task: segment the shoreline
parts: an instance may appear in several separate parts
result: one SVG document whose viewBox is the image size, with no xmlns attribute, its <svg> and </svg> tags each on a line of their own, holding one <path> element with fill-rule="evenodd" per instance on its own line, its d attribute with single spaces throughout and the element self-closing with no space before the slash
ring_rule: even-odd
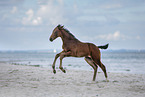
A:
<svg viewBox="0 0 145 97">
<path fill-rule="evenodd" d="M 25 97 L 107 97 L 126 97 L 124 96 L 131 97 L 144 97 L 145 93 L 145 74 L 115 73 L 109 72 L 108 75 L 109 82 L 106 82 L 105 79 L 104 74 L 99 72 L 97 75 L 96 81 L 92 81 L 93 73 L 93 69 L 92 71 L 78 70 L 67 70 L 65 74 L 59 70 L 57 68 L 57 70 L 56 74 L 53 74 L 51 69 L 45 68 L 28 66 L 14 65 L 9 64 L 5 63 L 0 63 L 0 96 L 3 97 L 20 97 L 18 96 Z"/>
</svg>

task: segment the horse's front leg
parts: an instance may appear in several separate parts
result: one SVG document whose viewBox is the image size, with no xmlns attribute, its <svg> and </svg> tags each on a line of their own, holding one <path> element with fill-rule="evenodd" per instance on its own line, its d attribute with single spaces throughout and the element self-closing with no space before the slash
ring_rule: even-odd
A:
<svg viewBox="0 0 145 97">
<path fill-rule="evenodd" d="M 56 72 L 55 68 L 55 64 L 57 59 L 60 55 L 62 52 L 61 52 L 57 54 L 56 55 L 52 66 L 53 70 L 54 75 Z"/>
<path fill-rule="evenodd" d="M 62 65 L 62 61 L 64 57 L 66 57 L 70 56 L 70 52 L 64 52 L 60 54 L 60 67 L 59 65 L 60 70 L 64 72 L 65 73 L 67 72 L 63 69 Z"/>
</svg>

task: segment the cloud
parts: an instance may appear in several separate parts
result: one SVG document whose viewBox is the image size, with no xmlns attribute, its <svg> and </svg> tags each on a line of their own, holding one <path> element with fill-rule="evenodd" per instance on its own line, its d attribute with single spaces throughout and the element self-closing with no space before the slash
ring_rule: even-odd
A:
<svg viewBox="0 0 145 97">
<path fill-rule="evenodd" d="M 107 40 L 117 40 L 122 37 L 119 31 L 117 31 L 112 34 L 108 34 L 106 37 Z"/>
<path fill-rule="evenodd" d="M 125 35 L 121 33 L 119 32 L 121 31 L 116 31 L 113 33 L 106 34 L 102 35 L 99 35 L 94 38 L 98 39 L 97 38 L 101 39 L 105 40 L 103 39 L 113 41 L 117 41 L 120 40 L 118 41 L 125 40 L 129 40 L 133 38 L 130 36 Z M 137 39 L 141 38 L 139 37 L 135 38 Z"/>
<path fill-rule="evenodd" d="M 142 38 L 138 35 L 137 37 L 136 35 L 136 39 L 139 40 Z"/>
<path fill-rule="evenodd" d="M 34 11 L 31 9 L 30 9 L 25 13 L 26 15 L 26 17 L 23 17 L 22 20 L 22 24 L 25 25 L 38 25 L 42 23 L 42 18 L 38 16 L 36 18 L 34 15 Z"/>
<path fill-rule="evenodd" d="M 38 25 L 42 23 L 42 18 L 40 17 L 38 17 L 32 21 L 33 26 L 34 25 Z"/>
<path fill-rule="evenodd" d="M 25 15 L 22 19 L 22 24 L 25 25 L 37 25 L 44 24 L 49 25 L 47 24 L 51 25 L 64 24 L 65 24 L 67 20 L 64 16 L 65 12 L 64 11 L 63 4 L 63 0 L 59 0 L 55 1 L 54 0 L 50 0 L 46 1 L 38 1 L 39 7 L 38 5 L 38 9 L 34 11 L 33 9 L 30 9 L 25 12 L 26 17 Z M 41 21 L 44 20 L 46 21 Z"/>
<path fill-rule="evenodd" d="M 11 8 L 8 6 L 14 6 L 22 4 L 24 1 L 25 0 L 0 0 L 0 7 Z"/>
<path fill-rule="evenodd" d="M 122 6 L 122 5 L 118 3 L 119 4 L 109 4 L 103 5 L 99 8 L 108 9 L 112 9 L 121 8 Z"/>
<path fill-rule="evenodd" d="M 114 41 L 124 40 L 128 39 L 132 39 L 130 38 L 132 37 L 126 36 L 125 35 L 120 33 L 120 31 L 116 31 L 113 33 L 105 34 L 99 35 L 92 37 L 91 38 L 91 39 L 90 38 L 90 36 L 87 36 L 81 37 L 85 39 L 93 40 L 99 39 L 100 40 Z M 138 39 L 140 38 L 138 37 L 137 37 Z"/>
<path fill-rule="evenodd" d="M 58 3 L 61 5 L 63 5 L 64 1 L 63 3 L 63 0 L 58 0 Z"/>
<path fill-rule="evenodd" d="M 97 38 L 109 40 L 117 40 L 121 38 L 122 36 L 120 33 L 120 31 L 117 31 L 112 34 L 112 33 L 109 34 L 99 35 L 94 38 Z"/>
<path fill-rule="evenodd" d="M 11 11 L 12 15 L 13 14 L 17 12 L 17 8 L 18 7 L 14 6 Z"/>
<path fill-rule="evenodd" d="M 78 6 L 76 2 L 74 2 L 73 7 L 74 12 L 77 13 L 78 13 Z"/>
<path fill-rule="evenodd" d="M 25 13 L 27 16 L 28 17 L 23 17 L 22 20 L 22 24 L 26 25 L 27 24 L 31 23 L 31 21 L 33 17 L 34 12 L 32 11 L 34 10 L 30 9 Z"/>
<path fill-rule="evenodd" d="M 53 0 L 49 0 L 45 5 L 41 5 L 37 12 L 37 15 L 41 16 L 42 18 L 48 21 L 47 23 L 52 25 L 56 25 L 60 23 L 64 24 L 67 20 L 68 19 L 64 18 L 64 13 L 63 4 L 63 0 L 58 0 L 57 2 L 59 3 L 55 3 Z"/>
</svg>

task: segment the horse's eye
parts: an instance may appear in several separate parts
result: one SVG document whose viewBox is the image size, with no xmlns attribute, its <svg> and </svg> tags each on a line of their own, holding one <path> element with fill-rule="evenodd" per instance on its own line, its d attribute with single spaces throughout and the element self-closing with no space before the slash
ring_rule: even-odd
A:
<svg viewBox="0 0 145 97">
<path fill-rule="evenodd" d="M 53 34 L 57 35 L 58 31 L 57 31 Z"/>
</svg>

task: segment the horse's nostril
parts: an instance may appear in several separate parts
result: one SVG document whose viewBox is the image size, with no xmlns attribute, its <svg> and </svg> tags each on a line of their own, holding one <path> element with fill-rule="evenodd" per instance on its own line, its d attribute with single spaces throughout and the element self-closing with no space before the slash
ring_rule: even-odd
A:
<svg viewBox="0 0 145 97">
<path fill-rule="evenodd" d="M 53 41 L 53 39 L 51 38 L 48 40 Z"/>
</svg>

